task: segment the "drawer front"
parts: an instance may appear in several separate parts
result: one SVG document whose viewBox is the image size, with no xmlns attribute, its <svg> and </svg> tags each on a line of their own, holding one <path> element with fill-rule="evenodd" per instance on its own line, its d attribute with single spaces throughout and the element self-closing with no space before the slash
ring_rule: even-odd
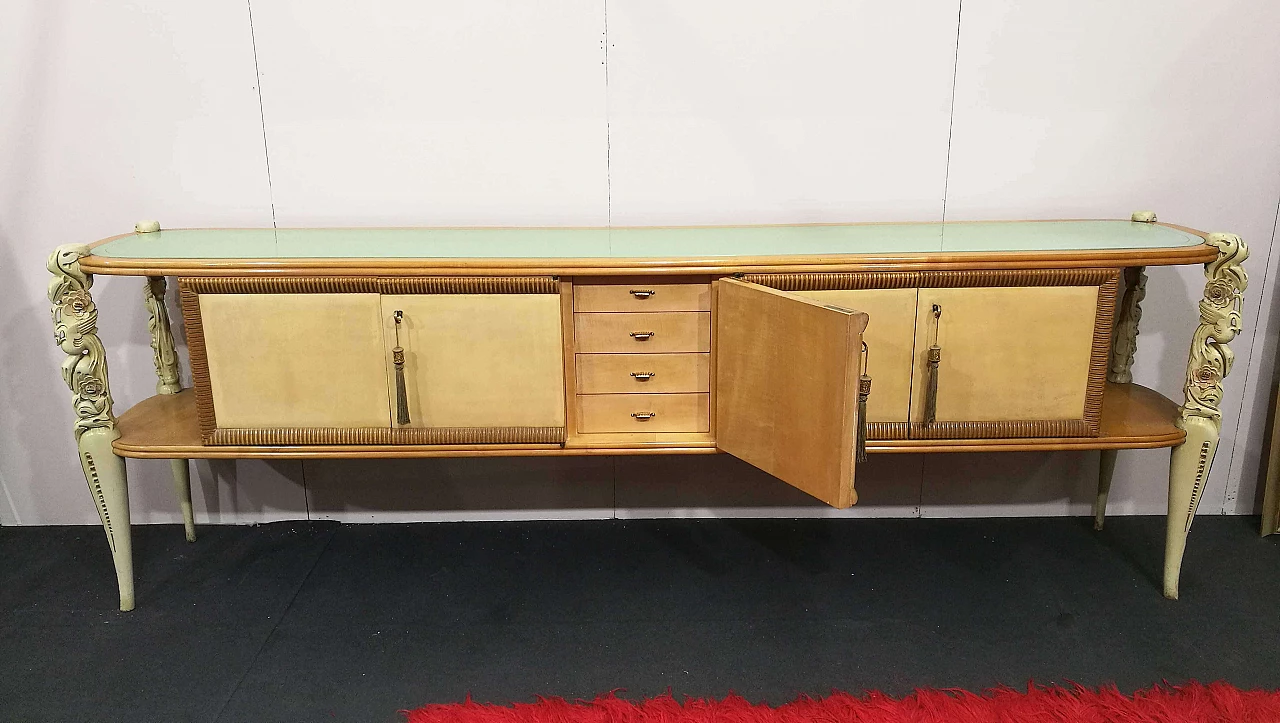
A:
<svg viewBox="0 0 1280 723">
<path fill-rule="evenodd" d="M 709 432 L 709 394 L 600 394 L 578 396 L 579 414 L 579 433 L 617 432 Z"/>
<path fill-rule="evenodd" d="M 697 392 L 704 393 L 709 391 L 709 353 L 690 354 L 580 354 L 576 356 L 577 390 L 580 394 L 614 394 Z"/>
<path fill-rule="evenodd" d="M 575 313 L 574 318 L 576 351 L 584 353 L 647 353 L 710 352 L 710 312 L 667 312 L 663 313 Z"/>
<path fill-rule="evenodd" d="M 574 285 L 574 310 L 581 312 L 644 312 L 667 311 L 710 311 L 710 283 L 670 284 L 652 284 L 639 281 L 622 284 Z"/>
</svg>

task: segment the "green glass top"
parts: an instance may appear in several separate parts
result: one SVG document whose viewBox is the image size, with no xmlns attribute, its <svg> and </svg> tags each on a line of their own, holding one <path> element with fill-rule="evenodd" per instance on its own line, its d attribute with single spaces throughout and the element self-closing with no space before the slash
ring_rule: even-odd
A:
<svg viewBox="0 0 1280 723">
<path fill-rule="evenodd" d="M 539 258 L 543 259 L 596 258 L 706 258 L 739 256 L 872 255 L 932 252 L 999 252 L 1169 248 L 1202 244 L 1200 237 L 1160 225 L 1127 221 L 1052 221 L 1048 222 L 986 222 L 934 224 L 875 224 L 699 227 L 547 228 L 360 228 L 338 229 L 179 229 L 126 236 L 95 247 L 93 253 L 101 257 L 155 259 L 446 258 Z"/>
</svg>

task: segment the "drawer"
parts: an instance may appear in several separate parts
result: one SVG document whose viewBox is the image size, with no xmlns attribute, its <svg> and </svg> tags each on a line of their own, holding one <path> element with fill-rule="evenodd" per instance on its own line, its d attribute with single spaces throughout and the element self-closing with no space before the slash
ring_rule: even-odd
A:
<svg viewBox="0 0 1280 723">
<path fill-rule="evenodd" d="M 709 353 L 676 354 L 580 354 L 576 355 L 577 391 L 581 394 L 709 392 Z"/>
<path fill-rule="evenodd" d="M 641 280 L 622 284 L 574 285 L 574 310 L 582 312 L 642 312 L 665 311 L 709 311 L 711 306 L 710 298 L 711 288 L 709 283 L 653 284 Z"/>
<path fill-rule="evenodd" d="M 709 432 L 709 394 L 600 394 L 595 395 L 581 395 L 577 397 L 579 408 L 578 431 L 584 433 L 617 432 Z"/>
<path fill-rule="evenodd" d="M 576 351 L 583 353 L 645 353 L 710 352 L 710 312 L 660 312 L 656 313 L 574 313 Z"/>
</svg>

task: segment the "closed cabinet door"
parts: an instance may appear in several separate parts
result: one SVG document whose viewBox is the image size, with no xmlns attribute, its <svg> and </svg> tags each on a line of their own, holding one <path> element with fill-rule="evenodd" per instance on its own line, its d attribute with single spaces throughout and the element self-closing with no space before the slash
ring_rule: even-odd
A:
<svg viewBox="0 0 1280 723">
<path fill-rule="evenodd" d="M 868 323 L 868 314 L 735 279 L 720 279 L 716 293 L 716 446 L 834 507 L 847 508 L 856 502 L 854 483 L 857 432 L 859 421 L 857 401 L 862 334 Z"/>
<path fill-rule="evenodd" d="M 1024 287 L 923 288 L 919 289 L 912 398 L 913 433 L 928 433 L 930 428 L 947 437 L 986 436 L 1062 436 L 1087 434 L 1083 426 L 1089 392 L 1099 294 L 1099 286 L 1042 286 Z M 1078 424 L 1036 425 L 1032 422 L 1073 422 Z"/>
<path fill-rule="evenodd" d="M 371 293 L 300 293 L 268 294 L 200 293 L 198 307 L 201 323 L 196 329 L 202 339 L 215 425 L 221 429 L 388 428 L 391 413 L 382 353 L 383 343 L 379 295 Z"/>
<path fill-rule="evenodd" d="M 868 346 L 867 373 L 874 382 L 867 402 L 867 417 L 870 439 L 903 436 L 877 428 L 877 424 L 890 425 L 902 430 L 909 420 L 917 306 L 917 290 L 913 288 L 798 291 L 793 293 L 822 303 L 865 312 L 870 319 L 862 337 Z"/>
<path fill-rule="evenodd" d="M 391 400 L 396 428 L 563 428 L 565 416 L 563 350 L 560 301 L 558 294 L 422 294 L 418 295 L 384 295 L 381 300 L 385 368 L 382 378 L 384 392 Z M 402 352 L 402 361 L 397 369 L 397 343 Z M 400 405 L 407 414 L 407 421 L 399 416 Z M 495 436 L 491 441 L 509 441 Z"/>
</svg>

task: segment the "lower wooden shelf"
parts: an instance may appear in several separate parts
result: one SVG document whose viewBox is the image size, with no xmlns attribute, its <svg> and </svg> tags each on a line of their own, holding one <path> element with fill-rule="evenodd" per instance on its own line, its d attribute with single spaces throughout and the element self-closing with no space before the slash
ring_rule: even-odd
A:
<svg viewBox="0 0 1280 723">
<path fill-rule="evenodd" d="M 569 447 L 552 444 L 497 445 L 406 445 L 208 446 L 201 441 L 193 391 L 185 390 L 177 395 L 159 395 L 146 399 L 120 415 L 117 425 L 121 435 L 112 445 L 119 456 L 135 458 L 398 458 L 476 456 L 534 456 L 717 453 L 713 440 L 704 435 L 688 435 L 659 446 L 652 440 L 618 439 L 616 444 L 606 445 L 595 442 L 573 446 L 581 437 L 571 438 Z M 1105 392 L 1098 437 L 1011 439 L 942 440 L 869 440 L 868 453 L 990 452 L 1155 448 L 1176 446 L 1185 439 L 1185 432 L 1173 424 L 1179 407 L 1171 400 L 1148 388 L 1134 384 L 1108 384 Z"/>
</svg>

